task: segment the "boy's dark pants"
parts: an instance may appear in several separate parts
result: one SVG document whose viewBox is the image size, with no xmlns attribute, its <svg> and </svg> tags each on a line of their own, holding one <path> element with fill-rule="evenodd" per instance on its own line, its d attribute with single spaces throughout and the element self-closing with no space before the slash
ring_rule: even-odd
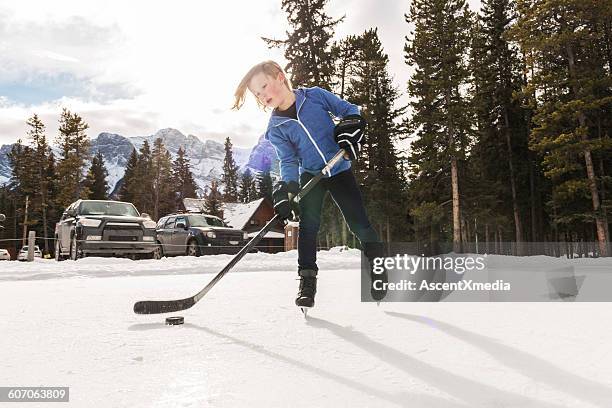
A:
<svg viewBox="0 0 612 408">
<path fill-rule="evenodd" d="M 299 201 L 300 215 L 298 245 L 298 273 L 303 276 L 316 276 L 318 269 L 316 262 L 317 239 L 320 223 L 322 204 L 328 190 L 332 198 L 341 211 L 350 229 L 359 240 L 368 258 L 369 254 L 367 249 L 380 246 L 371 244 L 379 243 L 378 236 L 368 219 L 361 194 L 353 173 L 352 168 L 328 178 L 322 178 L 314 188 Z M 313 176 L 305 171 L 300 178 L 300 187 L 304 186 Z"/>
</svg>

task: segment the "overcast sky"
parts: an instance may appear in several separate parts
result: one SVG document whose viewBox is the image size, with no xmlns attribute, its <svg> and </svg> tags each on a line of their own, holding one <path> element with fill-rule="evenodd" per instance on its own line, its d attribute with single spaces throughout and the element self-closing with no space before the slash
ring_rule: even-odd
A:
<svg viewBox="0 0 612 408">
<path fill-rule="evenodd" d="M 283 38 L 288 27 L 285 14 L 280 8 L 281 0 L 181 1 L 106 0 L 102 2 L 74 1 L 0 0 L 0 144 L 11 143 L 26 136 L 25 120 L 37 112 L 47 127 L 47 135 L 53 139 L 57 134 L 59 112 L 65 107 L 81 115 L 90 126 L 89 136 L 93 138 L 104 131 L 130 136 L 150 135 L 162 128 L 171 127 L 202 138 L 222 141 L 229 135 L 236 146 L 251 147 L 265 129 L 268 115 L 257 109 L 251 98 L 239 113 L 229 110 L 235 86 L 249 67 L 262 60 L 273 59 L 285 64 L 281 49 L 268 50 L 260 36 Z M 358 34 L 371 27 L 378 27 L 381 40 L 390 58 L 390 69 L 400 90 L 404 93 L 409 70 L 403 61 L 404 37 L 409 31 L 402 15 L 408 11 L 409 0 L 329 0 L 327 13 L 335 19 L 346 14 L 346 20 L 337 27 L 336 37 L 341 38 L 349 34 Z"/>
</svg>

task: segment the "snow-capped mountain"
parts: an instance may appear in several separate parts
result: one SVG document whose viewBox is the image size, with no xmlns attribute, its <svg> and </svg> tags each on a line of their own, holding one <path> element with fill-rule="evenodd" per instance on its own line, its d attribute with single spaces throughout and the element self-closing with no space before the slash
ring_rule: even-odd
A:
<svg viewBox="0 0 612 408">
<path fill-rule="evenodd" d="M 203 141 L 193 135 L 186 136 L 176 129 L 167 128 L 160 130 L 153 135 L 132 137 L 127 138 L 116 134 L 103 133 L 91 142 L 92 153 L 102 152 L 109 173 L 108 180 L 112 191 L 117 183 L 123 176 L 126 165 L 133 148 L 140 149 L 146 140 L 152 150 L 155 139 L 160 138 L 174 159 L 180 147 L 184 148 L 189 159 L 194 178 L 200 190 L 199 194 L 203 192 L 213 179 L 221 179 L 223 163 L 225 152 L 223 143 L 210 140 Z M 247 164 L 250 149 L 232 147 L 234 159 L 241 168 Z"/>
<path fill-rule="evenodd" d="M 192 171 L 197 184 L 203 190 L 214 179 L 220 180 L 222 174 L 223 162 L 225 154 L 224 144 L 216 141 L 210 140 L 203 141 L 193 135 L 186 136 L 177 130 L 169 128 L 160 130 L 153 135 L 144 137 L 133 137 L 129 139 L 137 149 L 140 149 L 146 139 L 152 149 L 154 141 L 158 138 L 162 139 L 166 148 L 175 158 L 180 147 L 184 148 L 187 156 L 190 160 Z M 235 162 L 241 169 L 247 164 L 251 148 L 238 148 L 234 146 L 232 149 Z"/>
<path fill-rule="evenodd" d="M 180 147 L 184 148 L 189 159 L 194 177 L 201 195 L 213 179 L 221 179 L 223 163 L 225 152 L 223 143 L 212 140 L 203 141 L 194 135 L 186 136 L 176 129 L 166 128 L 148 136 L 127 137 L 117 134 L 103 132 L 91 140 L 91 153 L 96 154 L 99 150 L 103 155 L 108 174 L 107 180 L 111 191 L 114 191 L 124 174 L 128 160 L 133 148 L 140 149 L 146 139 L 152 149 L 154 140 L 161 138 L 174 159 Z M 234 159 L 242 172 L 248 167 L 256 171 L 266 171 L 276 160 L 276 154 L 273 148 L 262 136 L 254 148 L 246 148 L 232 147 Z M 10 151 L 12 145 L 2 145 L 0 149 L 0 185 L 8 182 L 11 174 L 11 170 L 7 155 Z M 278 165 L 272 165 L 272 170 L 276 169 Z M 55 151 L 56 157 L 59 157 L 59 152 Z"/>
<path fill-rule="evenodd" d="M 11 168 L 9 164 L 8 158 L 8 154 L 10 153 L 12 145 L 2 145 L 0 148 L 0 185 L 8 183 L 11 173 Z"/>
<path fill-rule="evenodd" d="M 134 146 L 129 139 L 117 134 L 105 133 L 100 133 L 99 136 L 91 141 L 91 150 L 93 155 L 100 151 L 104 158 L 105 165 L 108 171 L 107 181 L 111 192 L 114 191 L 117 182 L 123 177 L 128 160 Z"/>
</svg>

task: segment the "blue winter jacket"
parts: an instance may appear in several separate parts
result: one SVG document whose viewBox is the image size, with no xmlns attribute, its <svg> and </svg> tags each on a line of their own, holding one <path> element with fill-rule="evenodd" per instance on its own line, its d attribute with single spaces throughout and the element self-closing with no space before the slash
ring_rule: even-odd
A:
<svg viewBox="0 0 612 408">
<path fill-rule="evenodd" d="M 334 129 L 335 125 L 329 113 L 340 119 L 351 114 L 359 114 L 359 108 L 332 93 L 318 87 L 309 88 L 295 89 L 297 120 L 273 114 L 269 121 L 265 137 L 274 147 L 280 162 L 281 179 L 286 182 L 293 181 L 299 182 L 299 176 L 305 171 L 316 175 L 340 149 L 334 139 Z M 351 162 L 347 160 L 341 160 L 333 168 L 330 175 L 325 173 L 325 177 L 332 176 L 350 168 Z"/>
</svg>

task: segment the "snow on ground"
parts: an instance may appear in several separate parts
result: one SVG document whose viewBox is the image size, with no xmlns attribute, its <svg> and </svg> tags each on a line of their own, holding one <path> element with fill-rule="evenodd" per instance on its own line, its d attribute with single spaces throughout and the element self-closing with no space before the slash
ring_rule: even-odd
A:
<svg viewBox="0 0 612 408">
<path fill-rule="evenodd" d="M 184 326 L 164 326 L 165 315 L 134 315 L 133 302 L 146 299 L 169 299 L 193 295 L 232 257 L 223 255 L 194 258 L 181 257 L 152 261 L 93 258 L 59 263 L 43 260 L 32 263 L 0 262 L 0 362 L 0 386 L 70 386 L 70 407 L 515 407 L 609 407 L 612 400 L 612 357 L 609 351 L 612 335 L 607 303 L 383 303 L 379 305 L 359 302 L 359 252 L 333 250 L 319 252 L 320 279 L 316 306 L 305 320 L 292 302 L 298 285 L 295 279 L 296 251 L 277 254 L 248 254 L 202 301 L 187 311 L 173 314 L 185 316 Z M 496 260 L 511 265 L 568 263 L 590 267 L 610 267 L 610 260 L 592 259 L 565 261 L 543 257 L 515 259 L 500 257 Z M 49 406 L 29 402 L 28 407 Z"/>
</svg>

